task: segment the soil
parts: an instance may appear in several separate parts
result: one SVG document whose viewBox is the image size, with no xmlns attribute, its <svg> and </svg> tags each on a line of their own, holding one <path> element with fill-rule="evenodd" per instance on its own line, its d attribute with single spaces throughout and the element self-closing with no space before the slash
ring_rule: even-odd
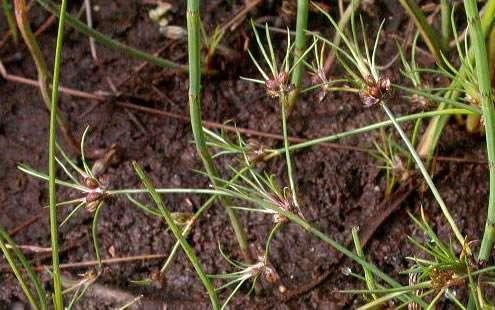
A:
<svg viewBox="0 0 495 310">
<path fill-rule="evenodd" d="M 405 258 L 419 252 L 407 240 L 406 235 L 419 235 L 406 212 L 417 214 L 422 205 L 433 226 L 444 239 L 449 237 L 449 229 L 430 193 L 421 190 L 419 182 L 382 224 L 373 227 L 374 219 L 390 207 L 384 194 L 385 178 L 374 158 L 363 152 L 317 147 L 293 154 L 304 216 L 319 229 L 351 248 L 351 227 L 358 225 L 364 232 L 371 227 L 374 232 L 365 249 L 369 260 L 405 284 L 407 277 L 397 274 L 411 265 Z M 103 177 L 112 188 L 142 187 L 130 164 L 135 160 L 145 168 L 160 187 L 207 187 L 208 179 L 194 171 L 203 168 L 194 148 L 189 123 L 125 109 L 115 105 L 122 97 L 100 102 L 61 95 L 61 109 L 68 115 L 76 135 L 80 136 L 87 125 L 92 127 L 87 149 L 107 148 L 116 142 L 122 150 L 121 161 L 107 169 Z M 0 188 L 1 213 L 0 224 L 8 230 L 14 229 L 39 213 L 41 218 L 15 234 L 16 243 L 23 245 L 50 246 L 47 205 L 47 185 L 20 172 L 15 166 L 23 162 L 45 172 L 47 168 L 48 115 L 36 88 L 0 79 L 1 104 L 0 109 Z M 355 265 L 296 225 L 287 224 L 272 242 L 271 260 L 288 292 L 280 293 L 277 285 L 262 284 L 255 295 L 238 294 L 231 303 L 231 309 L 335 309 L 354 308 L 361 301 L 358 296 L 340 293 L 336 290 L 361 287 L 362 283 L 341 272 L 348 267 L 360 272 Z M 109 91 L 108 79 L 128 98 L 135 98 L 134 103 L 187 116 L 187 75 L 149 65 L 136 73 L 132 70 L 141 63 L 97 45 L 98 62 L 92 60 L 87 37 L 69 29 L 65 39 L 62 73 L 62 85 L 89 92 Z M 272 133 L 281 133 L 280 111 L 262 87 L 240 80 L 238 76 L 258 76 L 244 49 L 245 44 L 255 49 L 248 23 L 244 22 L 238 30 L 227 34 L 223 44 L 239 52 L 242 58 L 216 57 L 214 65 L 220 73 L 203 79 L 203 115 L 205 120 L 221 122 L 234 121 L 237 126 Z M 208 309 L 208 297 L 185 255 L 181 253 L 161 282 L 144 287 L 131 282 L 149 277 L 161 267 L 163 260 L 150 260 L 108 265 L 98 280 L 99 286 L 78 304 L 78 309 L 109 309 L 124 304 L 128 296 L 145 295 L 141 309 L 165 308 L 178 309 Z M 169 253 L 175 240 L 160 220 L 145 214 L 122 198 L 103 208 L 98 230 L 103 258 Z M 183 40 L 172 41 L 163 37 L 148 16 L 153 1 L 110 1 L 93 0 L 91 5 L 100 7 L 93 14 L 95 28 L 120 41 L 143 50 L 153 52 L 163 48 L 162 57 L 181 63 L 187 63 L 187 43 Z M 436 162 L 435 181 L 460 228 L 472 240 L 481 236 L 486 210 L 488 175 L 487 166 L 479 163 Z M 357 96 L 334 93 L 318 104 L 317 93 L 303 96 L 290 119 L 290 135 L 305 138 L 319 137 L 359 127 L 386 118 L 380 107 L 365 108 Z M 220 206 L 214 206 L 199 220 L 189 238 L 208 273 L 220 273 L 231 268 L 218 252 L 218 242 L 234 259 L 241 257 L 225 212 Z M 385 64 L 395 52 L 395 44 L 391 37 L 404 35 L 408 19 L 398 4 L 387 1 L 374 1 L 363 14 L 370 29 L 377 29 L 381 20 L 385 18 L 385 38 L 380 42 L 381 60 Z M 91 238 L 92 214 L 82 211 L 61 228 L 62 262 L 77 262 L 95 259 Z M 440 155 L 484 160 L 484 137 L 468 134 L 452 121 L 443 135 L 439 150 Z M 25 46 L 9 43 L 1 48 L 0 55 L 9 73 L 36 79 L 35 67 Z M 202 14 L 208 29 L 227 21 L 242 8 L 242 1 L 219 1 L 204 3 Z M 25 298 L 13 275 L 3 267 L 0 277 L 0 309 L 9 309 L 25 303 Z M 281 27 L 294 26 L 294 17 L 281 12 L 281 1 L 264 1 L 249 17 Z M 241 213 L 253 247 L 262 247 L 273 224 L 270 216 Z M 166 204 L 173 211 L 194 212 L 207 198 L 193 195 L 167 195 Z M 38 38 L 51 68 L 57 27 L 51 26 Z M 372 132 L 339 141 L 344 145 L 371 148 L 373 139 L 379 139 L 379 132 Z M 265 169 L 278 175 L 282 184 L 287 184 L 284 159 L 275 159 L 263 165 Z M 419 110 L 396 94 L 391 102 L 394 113 L 401 115 Z M 185 27 L 185 6 L 180 0 L 169 15 L 170 24 Z M 49 15 L 35 5 L 30 13 L 33 29 L 37 29 Z M 311 28 L 330 36 L 328 23 L 312 12 Z M 29 254 L 35 265 L 51 263 L 47 254 Z M 65 269 L 64 276 L 76 279 L 90 268 Z M 394 81 L 401 81 L 398 62 L 386 71 Z M 100 297 L 112 290 L 124 296 L 117 301 Z M 217 160 L 226 176 L 231 159 Z M 77 13 L 82 1 L 70 1 L 70 12 Z M 275 35 L 278 50 L 284 49 L 284 35 Z M 74 193 L 66 189 L 60 189 L 61 198 L 73 197 Z M 261 143 L 280 147 L 280 141 L 260 139 Z M 7 32 L 5 20 L 0 19 L 0 34 Z M 329 2 L 332 12 L 336 14 L 336 3 Z M 333 76 L 342 75 L 337 68 L 331 71 Z M 429 63 L 426 55 L 420 62 Z M 404 126 L 410 132 L 411 123 Z"/>
</svg>

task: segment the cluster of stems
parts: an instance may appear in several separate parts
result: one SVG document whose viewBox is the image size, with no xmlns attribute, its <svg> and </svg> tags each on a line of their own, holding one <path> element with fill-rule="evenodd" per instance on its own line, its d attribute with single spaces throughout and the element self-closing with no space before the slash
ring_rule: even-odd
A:
<svg viewBox="0 0 495 310">
<path fill-rule="evenodd" d="M 57 206 L 57 183 L 87 193 L 89 189 L 74 183 L 62 181 L 56 178 L 58 160 L 56 138 L 57 126 L 65 126 L 58 109 L 60 72 L 65 21 L 103 45 L 120 50 L 132 57 L 150 62 L 163 67 L 189 71 L 189 104 L 191 125 L 196 148 L 213 189 L 157 189 L 138 164 L 133 165 L 146 189 L 107 190 L 104 194 L 110 196 L 125 195 L 140 208 L 163 219 L 178 241 L 160 272 L 164 272 L 175 258 L 179 247 L 183 249 L 207 291 L 214 309 L 224 308 L 232 296 L 247 279 L 257 278 L 261 271 L 267 270 L 270 241 L 286 220 L 293 222 L 362 266 L 368 294 L 373 300 L 368 306 L 379 304 L 388 298 L 396 298 L 403 302 L 425 307 L 430 306 L 419 295 L 403 293 L 407 290 L 398 282 L 365 259 L 357 229 L 352 230 L 356 253 L 351 251 L 315 227 L 303 217 L 298 198 L 296 173 L 291 152 L 392 125 L 399 134 L 441 209 L 463 251 L 460 256 L 471 256 L 469 246 L 437 189 L 420 155 L 431 155 L 448 115 L 471 115 L 479 112 L 478 108 L 460 104 L 453 108 L 447 108 L 457 98 L 466 70 L 460 69 L 445 96 L 449 101 L 438 110 L 396 117 L 386 103 L 391 86 L 390 80 L 381 75 L 375 62 L 378 38 L 371 54 L 364 34 L 365 55 L 358 47 L 353 15 L 359 1 L 353 1 L 338 24 L 325 13 L 336 29 L 336 36 L 332 42 L 327 41 L 351 77 L 349 81 L 360 87 L 350 91 L 359 92 L 366 106 L 381 106 L 389 120 L 290 146 L 288 131 L 288 117 L 303 89 L 303 79 L 308 51 L 317 46 L 316 41 L 307 49 L 308 0 L 298 0 L 296 31 L 293 66 L 289 66 L 289 55 L 292 50 L 289 36 L 286 56 L 282 64 L 283 69 L 279 72 L 268 30 L 266 28 L 270 57 L 263 47 L 256 31 L 257 41 L 273 74 L 272 79 L 255 63 L 266 81 L 252 80 L 263 83 L 280 104 L 284 147 L 268 150 L 262 160 L 285 154 L 291 203 L 297 211 L 255 196 L 235 181 L 242 180 L 255 187 L 263 185 L 259 180 L 250 183 L 243 173 L 253 173 L 249 162 L 229 181 L 223 181 L 210 152 L 202 123 L 201 100 L 201 78 L 202 74 L 200 0 L 187 0 L 188 63 L 187 67 L 148 54 L 115 41 L 89 27 L 66 13 L 67 0 L 63 0 L 59 9 L 48 0 L 36 0 L 45 8 L 59 17 L 52 86 L 49 94 L 48 72 L 44 58 L 29 27 L 24 0 L 14 0 L 19 29 L 36 63 L 42 96 L 50 110 L 50 120 L 48 156 L 48 176 L 23 167 L 23 171 L 48 181 L 53 280 L 54 285 L 53 304 L 56 310 L 64 310 L 64 303 L 59 258 Z M 186 238 L 195 220 L 217 200 L 226 210 L 243 256 L 251 264 L 253 260 L 250 254 L 247 233 L 233 204 L 236 199 L 257 205 L 258 209 L 285 220 L 276 223 L 268 238 L 264 260 L 250 265 L 243 272 L 233 273 L 239 283 L 222 307 L 211 276 L 207 275 L 198 257 Z M 495 13 L 495 0 L 489 0 L 482 19 L 475 0 L 466 0 L 465 5 L 471 47 L 467 59 L 475 64 L 481 110 L 485 128 L 490 177 L 488 214 L 478 260 L 484 262 L 490 258 L 495 237 L 495 113 L 489 62 L 485 40 Z M 441 35 L 437 34 L 414 0 L 399 0 L 413 18 L 425 42 L 440 66 L 448 65 L 445 55 L 452 32 L 451 16 L 452 8 L 447 0 L 441 0 Z M 208 201 L 192 216 L 182 229 L 178 226 L 173 214 L 165 205 L 160 195 L 166 193 L 195 193 L 212 195 Z M 401 127 L 400 122 L 428 118 L 434 118 L 418 151 Z M 24 263 L 25 258 L 18 252 L 12 252 L 6 245 L 14 242 L 0 228 L 0 247 L 18 278 L 22 280 L 14 261 L 16 256 L 28 271 L 30 266 Z M 145 206 L 129 196 L 138 193 L 148 193 L 156 205 L 156 209 Z M 40 305 L 31 290 L 20 281 L 31 303 L 42 308 L 47 304 L 40 295 Z M 341 26 L 351 19 L 353 39 L 347 38 Z M 96 235 L 97 219 L 101 209 L 98 203 L 93 224 L 93 234 Z M 389 286 L 389 295 L 378 298 L 386 289 L 377 280 Z M 432 287 L 432 282 L 419 284 L 420 288 Z M 319 73 L 324 70 L 321 59 L 317 68 Z M 338 47 L 340 40 L 344 41 L 347 49 Z M 431 229 L 425 223 L 424 230 L 431 234 Z M 3 0 L 4 8 L 8 7 L 8 0 Z M 476 300 L 475 293 L 471 292 L 471 300 Z M 95 248 L 98 249 L 98 241 L 94 238 Z M 38 290 L 39 280 L 33 279 Z M 15 31 L 10 24 L 12 34 L 15 39 Z M 97 249 L 96 257 L 102 263 Z M 270 193 L 262 191 L 267 198 Z M 418 288 L 413 284 L 409 290 Z"/>
</svg>

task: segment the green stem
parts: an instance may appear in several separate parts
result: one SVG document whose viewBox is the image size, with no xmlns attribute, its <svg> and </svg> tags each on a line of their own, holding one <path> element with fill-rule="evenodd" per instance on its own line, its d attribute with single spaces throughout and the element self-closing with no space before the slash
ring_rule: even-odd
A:
<svg viewBox="0 0 495 310">
<path fill-rule="evenodd" d="M 296 183 L 294 180 L 294 174 L 295 174 L 289 149 L 290 145 L 288 138 L 287 119 L 287 114 L 285 100 L 281 100 L 282 121 L 283 129 L 284 147 L 288 174 L 292 199 L 295 206 L 299 209 L 299 203 L 297 197 L 297 192 Z"/>
<path fill-rule="evenodd" d="M 92 226 L 92 235 L 96 258 L 98 264 L 97 266 L 99 271 L 100 271 L 102 266 L 101 261 L 101 257 L 99 248 L 98 229 L 98 224 L 101 213 L 101 211 L 103 207 L 104 202 L 100 202 L 97 207 L 94 213 L 93 221 Z"/>
<path fill-rule="evenodd" d="M 17 44 L 19 39 L 18 36 L 18 32 L 15 20 L 15 18 L 12 12 L 12 7 L 8 0 L 3 0 L 3 8 L 10 32 L 12 36 L 14 43 Z"/>
<path fill-rule="evenodd" d="M 67 6 L 67 0 L 62 0 L 60 11 L 61 17 L 59 21 L 56 46 L 53 74 L 52 90 L 50 114 L 49 145 L 49 198 L 50 220 L 51 239 L 54 288 L 54 305 L 56 310 L 60 310 L 64 309 L 63 303 L 62 286 L 59 262 L 58 222 L 57 217 L 56 177 L 56 172 L 57 168 L 55 159 L 56 155 L 57 110 L 59 95 L 59 90 L 60 70 L 62 59 L 62 51 L 63 43 L 65 14 Z"/>
<path fill-rule="evenodd" d="M 444 41 L 428 22 L 424 14 L 421 9 L 416 2 L 416 0 L 398 0 L 410 16 L 414 21 L 417 27 L 420 32 L 423 39 L 427 45 L 430 51 L 433 55 L 438 65 L 443 65 L 444 63 L 442 55 L 446 50 L 445 46 Z"/>
<path fill-rule="evenodd" d="M 165 221 L 185 252 L 203 284 L 207 290 L 212 304 L 213 309 L 219 309 L 220 307 L 219 301 L 214 287 L 210 280 L 204 271 L 203 267 L 190 244 L 184 238 L 181 231 L 174 221 L 170 211 L 164 204 L 159 194 L 155 190 L 154 186 L 151 181 L 140 166 L 134 162 L 134 168 L 144 184 L 161 213 Z"/>
<path fill-rule="evenodd" d="M 162 194 L 209 194 L 213 195 L 222 193 L 221 191 L 213 189 L 190 188 L 160 188 L 155 191 Z M 112 195 L 136 194 L 142 193 L 146 193 L 148 191 L 144 189 L 137 189 L 131 188 L 133 189 L 126 189 L 110 190 L 105 193 Z"/>
<path fill-rule="evenodd" d="M 201 24 L 199 12 L 199 0 L 187 0 L 187 17 L 189 73 L 189 103 L 191 124 L 196 147 L 211 182 L 215 188 L 219 188 L 218 180 L 219 174 L 212 159 L 207 147 L 202 126 L 201 107 L 201 80 L 200 47 L 201 37 L 200 30 Z M 244 256 L 248 259 L 248 244 L 246 234 L 235 209 L 230 208 L 231 203 L 229 197 L 224 197 L 221 201 L 227 212 L 241 250 Z"/>
<path fill-rule="evenodd" d="M 352 235 L 356 252 L 357 255 L 363 259 L 365 259 L 364 253 L 363 251 L 362 244 L 359 237 L 359 227 L 353 227 L 352 230 Z M 366 268 L 363 268 L 366 282 L 368 290 L 371 291 L 376 289 L 375 281 L 371 272 L 371 271 Z M 378 298 L 376 294 L 375 293 L 371 293 L 371 295 L 374 300 Z"/>
<path fill-rule="evenodd" d="M 82 33 L 95 39 L 95 41 L 108 48 L 114 49 L 119 51 L 125 55 L 135 59 L 145 61 L 164 68 L 187 70 L 187 67 L 162 58 L 153 55 L 139 50 L 119 42 L 89 27 L 84 23 L 73 17 L 69 14 L 65 14 L 65 18 L 67 19 L 67 23 Z M 48 0 L 36 0 L 41 6 L 51 13 L 58 17 L 61 16 L 55 4 Z"/>
<path fill-rule="evenodd" d="M 441 12 L 441 25 L 443 44 L 444 47 L 448 47 L 449 42 L 450 40 L 452 28 L 451 21 L 451 12 L 452 6 L 451 8 L 450 0 L 441 0 L 440 4 Z"/>
<path fill-rule="evenodd" d="M 421 159 L 417 153 L 414 147 L 409 140 L 409 139 L 397 121 L 391 110 L 387 107 L 386 103 L 382 101 L 381 105 L 385 112 L 392 122 L 395 128 L 398 132 L 404 142 L 416 163 L 416 164 L 433 194 L 443 213 L 450 225 L 455 235 L 459 241 L 459 245 L 464 245 L 464 238 L 461 233 L 456 224 L 437 189 L 424 165 Z"/>
<path fill-rule="evenodd" d="M 300 150 L 321 144 L 338 140 L 347 137 L 364 133 L 389 126 L 394 124 L 391 120 L 387 120 L 344 132 L 331 135 L 310 140 L 287 147 L 291 151 Z M 461 114 L 471 114 L 474 112 L 462 109 L 443 109 L 445 110 L 437 111 L 421 112 L 416 114 L 412 114 L 396 118 L 396 122 L 402 122 L 442 115 Z M 285 153 L 285 148 L 278 148 L 280 149 L 271 150 L 268 155 L 264 157 L 264 161 Z"/>
<path fill-rule="evenodd" d="M 297 10 L 296 33 L 295 42 L 294 63 L 298 63 L 293 70 L 292 79 L 292 83 L 295 89 L 291 93 L 289 97 L 288 106 L 289 111 L 293 108 L 296 102 L 302 87 L 301 88 L 304 74 L 305 66 L 304 61 L 300 61 L 301 56 L 303 56 L 306 49 L 306 33 L 308 21 L 308 0 L 297 0 Z"/>
<path fill-rule="evenodd" d="M 478 259 L 482 261 L 487 260 L 490 256 L 492 249 L 495 236 L 495 126 L 495 111 L 493 105 L 493 100 L 491 84 L 490 71 L 487 52 L 485 43 L 485 39 L 477 6 L 476 1 L 472 0 L 465 0 L 465 9 L 468 22 L 468 26 L 472 47 L 474 51 L 476 63 L 476 72 L 478 80 L 480 101 L 484 119 L 485 127 L 490 180 L 490 188 L 488 206 L 488 213 Z"/>
</svg>

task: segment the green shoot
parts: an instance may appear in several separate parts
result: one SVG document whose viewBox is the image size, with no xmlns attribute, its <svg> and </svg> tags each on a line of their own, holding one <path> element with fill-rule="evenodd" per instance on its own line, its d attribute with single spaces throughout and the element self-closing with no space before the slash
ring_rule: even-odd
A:
<svg viewBox="0 0 495 310">
<path fill-rule="evenodd" d="M 199 11 L 199 0 L 187 0 L 187 6 L 188 10 L 187 17 L 189 73 L 189 103 L 191 124 L 196 147 L 211 182 L 214 187 L 218 187 L 217 180 L 219 174 L 208 149 L 202 125 L 201 104 L 201 75 L 200 48 L 201 34 L 200 36 L 201 21 Z M 246 258 L 249 258 L 247 237 L 243 226 L 235 210 L 230 207 L 230 202 L 227 197 L 223 197 L 221 201 L 226 210 L 233 228 L 241 250 Z"/>
<path fill-rule="evenodd" d="M 386 196 L 391 195 L 397 183 L 404 183 L 411 175 L 409 164 L 410 158 L 408 153 L 401 146 L 394 142 L 392 134 L 385 135 L 385 131 L 381 131 L 381 145 L 374 141 L 373 142 L 377 151 L 374 153 L 369 153 L 380 162 L 379 168 L 385 170 L 387 187 L 385 193 Z"/>
<path fill-rule="evenodd" d="M 49 152 L 48 156 L 49 162 L 49 196 L 50 218 L 51 243 L 52 251 L 53 281 L 54 279 L 54 303 L 55 309 L 60 310 L 64 309 L 64 303 L 62 291 L 61 273 L 59 263 L 58 223 L 57 214 L 56 179 L 56 137 L 58 116 L 57 115 L 59 91 L 60 70 L 62 59 L 62 49 L 63 43 L 65 14 L 67 6 L 67 0 L 62 0 L 62 4 L 60 8 L 60 13 L 61 17 L 59 21 L 53 75 L 50 115 L 49 146 Z"/>
<path fill-rule="evenodd" d="M 418 146 L 418 153 L 423 157 L 432 158 L 444 127 L 449 119 L 448 115 L 435 117 L 431 120 L 425 132 L 422 137 Z M 446 92 L 445 97 L 446 101 L 456 102 L 459 95 L 458 89 L 463 89 L 463 81 L 465 78 L 465 74 L 464 63 L 461 63 L 459 73 L 451 83 L 450 87 L 451 91 Z M 489 0 L 485 5 L 483 9 L 484 14 L 481 19 L 481 26 L 484 36 L 487 37 L 491 28 L 492 22 L 495 15 L 495 0 Z M 474 63 L 474 52 L 471 47 L 469 50 L 467 59 L 469 63 Z M 450 103 L 446 103 L 442 102 L 437 109 L 441 110 L 449 107 Z"/>
<path fill-rule="evenodd" d="M 359 227 L 353 227 L 352 230 L 352 235 L 356 252 L 356 254 L 360 257 L 364 259 L 364 254 L 359 236 Z M 377 284 L 375 282 L 373 275 L 371 271 L 365 267 L 364 268 L 364 273 L 367 286 L 367 288 L 371 291 L 377 288 Z M 376 294 L 372 293 L 371 296 L 374 301 L 378 298 Z"/>
<path fill-rule="evenodd" d="M 225 30 L 222 28 L 217 26 L 211 35 L 208 35 L 204 27 L 204 23 L 201 23 L 200 31 L 201 29 L 202 42 L 207 51 L 204 62 L 207 68 L 211 68 L 211 63 L 216 52 L 225 34 Z"/>
<path fill-rule="evenodd" d="M 134 161 L 133 165 L 136 172 L 145 186 L 151 197 L 154 201 L 157 207 L 161 213 L 164 220 L 178 241 L 179 241 L 182 248 L 190 260 L 200 279 L 207 290 L 212 304 L 213 309 L 219 309 L 219 304 L 217 294 L 212 284 L 205 273 L 203 268 L 191 245 L 185 240 L 180 229 L 175 223 L 171 215 L 171 213 L 165 206 L 159 194 L 156 190 L 153 184 L 142 168 Z"/>
<path fill-rule="evenodd" d="M 305 54 L 306 48 L 306 32 L 308 28 L 308 0 L 298 0 L 297 5 L 296 37 L 295 40 L 294 63 L 297 63 L 292 74 L 291 82 L 294 87 L 294 89 L 290 96 L 288 100 L 288 106 L 290 112 L 295 104 L 302 87 L 303 78 L 304 74 L 304 63 L 301 61 Z"/>
</svg>

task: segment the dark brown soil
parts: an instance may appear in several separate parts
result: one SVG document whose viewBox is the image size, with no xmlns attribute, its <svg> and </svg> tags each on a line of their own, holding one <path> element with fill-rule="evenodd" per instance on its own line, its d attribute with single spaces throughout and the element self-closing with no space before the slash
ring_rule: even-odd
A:
<svg viewBox="0 0 495 310">
<path fill-rule="evenodd" d="M 88 124 L 92 129 L 88 149 L 104 148 L 116 143 L 123 149 L 123 157 L 120 163 L 109 168 L 104 175 L 112 188 L 141 187 L 130 162 L 138 161 L 161 187 L 206 187 L 209 180 L 193 171 L 202 167 L 194 147 L 188 122 L 123 109 L 114 105 L 119 99 L 99 103 L 62 95 L 61 107 L 68 115 L 78 137 Z M 1 79 L 0 84 L 0 179 L 1 225 L 11 230 L 41 212 L 42 218 L 14 236 L 19 244 L 50 247 L 47 204 L 47 185 L 23 174 L 15 168 L 18 163 L 26 163 L 46 172 L 47 163 L 48 116 L 37 89 Z M 366 153 L 325 148 L 315 148 L 294 154 L 298 181 L 305 217 L 321 230 L 350 247 L 351 228 L 358 224 L 363 231 L 372 226 L 377 215 L 384 212 L 389 204 L 383 204 L 385 179 L 375 160 Z M 335 251 L 297 226 L 289 223 L 273 240 L 271 260 L 288 290 L 284 295 L 267 283 L 257 296 L 236 295 L 231 308 L 324 309 L 354 308 L 359 300 L 356 296 L 337 293 L 336 289 L 361 287 L 359 282 L 342 274 L 342 269 L 355 266 Z M 118 91 L 136 99 L 137 104 L 187 115 L 187 76 L 148 65 L 136 75 L 132 69 L 140 63 L 107 49 L 97 46 L 100 61 L 97 65 L 90 57 L 88 38 L 68 29 L 64 47 L 62 77 L 62 85 L 90 92 L 109 89 L 107 78 L 118 86 Z M 219 58 L 215 62 L 221 73 L 204 79 L 203 103 L 204 119 L 221 122 L 233 120 L 238 126 L 273 133 L 281 133 L 280 114 L 273 101 L 265 95 L 264 89 L 240 80 L 239 76 L 255 76 L 256 72 L 243 49 L 246 38 L 252 34 L 245 22 L 237 31 L 227 34 L 224 44 L 240 53 L 243 58 L 232 60 Z M 173 309 L 208 309 L 208 299 L 185 255 L 180 254 L 161 285 L 142 287 L 129 282 L 149 277 L 161 267 L 161 259 L 109 265 L 98 281 L 101 287 L 120 290 L 133 296 L 145 294 L 147 309 L 160 308 L 162 303 Z M 161 221 L 145 214 L 124 200 L 117 200 L 103 209 L 99 229 L 100 240 L 104 258 L 152 254 L 168 254 L 175 240 Z M 447 238 L 450 231 L 430 194 L 414 190 L 375 232 L 366 248 L 370 261 L 405 283 L 407 279 L 397 273 L 410 266 L 405 258 L 418 252 L 406 240 L 406 236 L 418 233 L 405 211 L 416 213 L 422 205 L 440 236 Z M 118 40 L 150 52 L 163 48 L 162 57 L 182 63 L 187 61 L 186 42 L 165 40 L 147 16 L 150 1 L 93 1 L 101 10 L 92 13 L 96 28 Z M 486 210 L 488 173 L 487 166 L 473 163 L 437 162 L 435 181 L 461 229 L 473 240 L 481 236 Z M 290 135 L 311 138 L 356 128 L 386 118 L 379 107 L 365 108 L 356 96 L 331 94 L 320 104 L 313 93 L 303 98 L 290 119 Z M 241 258 L 224 210 L 215 206 L 197 223 L 189 240 L 196 250 L 208 273 L 218 273 L 231 268 L 218 253 L 218 241 L 232 257 Z M 92 215 L 81 211 L 72 221 L 61 229 L 62 262 L 77 262 L 95 259 L 90 235 Z M 373 30 L 384 17 L 388 19 L 381 47 L 384 63 L 395 53 L 395 44 L 390 37 L 404 31 L 407 19 L 398 4 L 376 1 L 363 15 Z M 484 159 L 484 139 L 477 135 L 468 135 L 453 122 L 442 137 L 440 155 Z M 10 73 L 35 79 L 35 68 L 25 46 L 9 43 L 0 50 L 0 56 Z M 202 14 L 209 28 L 227 20 L 242 7 L 241 1 L 209 1 Z M 4 268 L 0 276 L 0 309 L 7 309 L 26 300 L 13 275 Z M 262 248 L 272 225 L 271 217 L 242 213 L 242 220 L 248 228 L 250 243 Z M 281 1 L 266 1 L 250 15 L 281 27 L 288 25 L 280 13 Z M 165 198 L 169 208 L 176 211 L 195 211 L 206 198 L 192 195 L 170 195 Z M 53 58 L 56 27 L 52 26 L 38 38 L 51 67 Z M 121 305 L 107 301 L 95 292 L 82 301 L 79 309 L 106 309 Z M 377 132 L 342 140 L 342 144 L 371 148 L 371 141 L 378 138 Z M 287 183 L 284 160 L 276 159 L 265 165 L 266 170 L 278 174 L 283 184 Z M 175 5 L 175 13 L 171 14 L 171 24 L 185 26 L 185 10 L 183 1 Z M 394 112 L 399 116 L 416 110 L 396 96 L 392 102 Z M 49 15 L 35 6 L 31 12 L 33 29 L 37 29 Z M 329 35 L 328 24 L 314 14 L 310 27 Z M 51 263 L 48 255 L 32 254 L 35 265 Z M 65 270 L 64 275 L 76 278 L 88 268 Z M 400 78 L 397 64 L 388 69 L 390 76 L 397 82 Z M 71 13 L 77 12 L 81 1 L 71 1 Z M 6 33 L 6 24 L 3 18 L 0 22 L 0 33 Z M 285 36 L 277 35 L 277 41 L 283 49 Z M 271 146 L 280 145 L 280 141 L 261 140 Z M 70 197 L 71 191 L 61 190 L 61 196 Z M 224 160 L 218 164 L 226 168 L 230 161 Z M 317 280 L 323 274 L 327 275 L 319 285 Z"/>
</svg>

